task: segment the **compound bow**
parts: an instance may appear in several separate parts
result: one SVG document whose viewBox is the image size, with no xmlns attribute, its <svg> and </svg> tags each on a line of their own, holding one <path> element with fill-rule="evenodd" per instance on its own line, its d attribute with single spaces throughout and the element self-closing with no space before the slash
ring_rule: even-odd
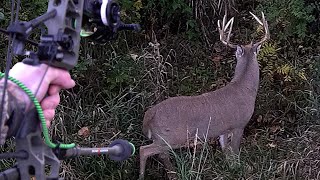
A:
<svg viewBox="0 0 320 180">
<path fill-rule="evenodd" d="M 45 63 L 51 66 L 70 70 L 76 66 L 79 54 L 80 38 L 87 37 L 96 42 L 100 43 L 104 43 L 116 38 L 119 30 L 130 30 L 139 31 L 141 27 L 137 24 L 124 24 L 120 19 L 120 6 L 113 0 L 49 0 L 47 12 L 44 14 L 30 21 L 26 22 L 19 21 L 18 17 L 20 5 L 20 0 L 16 4 L 16 11 L 13 0 L 11 11 L 11 22 L 7 29 L 0 31 L 8 35 L 8 47 L 6 69 L 5 74 L 1 76 L 5 78 L 3 96 L 9 79 L 8 73 L 11 65 L 12 54 L 28 56 L 23 61 L 23 63 L 36 66 L 41 63 Z M 8 152 L 0 154 L 0 159 L 11 158 L 15 158 L 16 162 L 15 166 L 0 173 L 0 180 L 5 179 L 15 179 L 28 180 L 32 177 L 39 179 L 63 179 L 59 177 L 60 161 L 69 158 L 73 158 L 82 155 L 93 155 L 108 154 L 111 160 L 120 161 L 128 159 L 134 152 L 134 145 L 125 140 L 118 139 L 112 142 L 108 147 L 98 148 L 83 148 L 75 146 L 75 144 L 56 144 L 51 142 L 46 127 L 41 109 L 33 94 L 29 94 L 30 98 L 35 101 L 35 108 L 25 114 L 14 115 L 17 117 L 6 122 L 1 122 L 3 114 L 3 101 L 1 102 L 0 117 L 0 132 L 3 133 L 7 128 L 6 137 L 0 136 L 0 142 L 4 142 L 8 137 L 14 137 L 16 147 L 15 152 Z M 33 30 L 43 24 L 47 27 L 47 33 L 40 36 L 40 43 L 36 43 L 28 39 Z M 26 42 L 37 47 L 37 52 L 26 51 L 25 46 Z M 48 164 L 50 167 L 50 172 L 46 173 L 45 168 Z M 14 14 L 15 10 L 15 20 L 13 20 Z M 18 84 L 14 79 L 10 79 Z M 41 122 L 42 127 L 38 126 Z M 42 132 L 45 140 L 43 141 Z"/>
</svg>

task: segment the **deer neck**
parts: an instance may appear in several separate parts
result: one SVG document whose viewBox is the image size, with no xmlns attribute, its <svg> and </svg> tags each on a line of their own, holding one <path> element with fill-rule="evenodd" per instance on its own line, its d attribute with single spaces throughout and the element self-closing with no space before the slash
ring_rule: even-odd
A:
<svg viewBox="0 0 320 180">
<path fill-rule="evenodd" d="M 251 59 L 253 60 L 243 61 L 237 61 L 235 72 L 233 79 L 231 80 L 231 84 L 236 84 L 236 86 L 243 88 L 246 90 L 250 90 L 250 92 L 254 92 L 256 96 L 259 86 L 259 65 L 256 59 Z"/>
</svg>

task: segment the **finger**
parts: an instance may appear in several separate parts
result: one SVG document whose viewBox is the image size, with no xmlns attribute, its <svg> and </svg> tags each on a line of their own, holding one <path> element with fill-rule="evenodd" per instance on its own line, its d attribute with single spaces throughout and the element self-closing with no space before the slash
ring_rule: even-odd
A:
<svg viewBox="0 0 320 180">
<path fill-rule="evenodd" d="M 54 84 L 60 86 L 61 86 L 61 88 L 67 89 L 71 88 L 75 86 L 75 82 L 71 77 L 70 73 L 68 71 L 61 69 L 50 67 L 49 68 L 47 74 L 47 82 L 50 84 Z"/>
<path fill-rule="evenodd" d="M 46 109 L 48 110 L 44 110 L 43 112 L 46 122 L 47 127 L 49 128 L 51 124 L 51 122 L 53 119 L 55 115 L 55 109 Z"/>
<path fill-rule="evenodd" d="M 51 95 L 44 98 L 41 102 L 41 106 L 43 110 L 50 109 L 54 109 L 59 105 L 60 101 L 60 97 L 58 93 Z"/>
<path fill-rule="evenodd" d="M 50 85 L 48 92 L 49 95 L 58 94 L 60 92 L 61 88 L 61 86 L 55 85 Z"/>
</svg>

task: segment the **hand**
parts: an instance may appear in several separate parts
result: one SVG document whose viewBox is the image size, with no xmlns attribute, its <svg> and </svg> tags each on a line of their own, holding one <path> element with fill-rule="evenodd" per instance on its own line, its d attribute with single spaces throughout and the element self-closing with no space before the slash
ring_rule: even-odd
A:
<svg viewBox="0 0 320 180">
<path fill-rule="evenodd" d="M 52 67 L 48 67 L 45 63 L 38 66 L 33 66 L 25 64 L 20 62 L 20 63 L 15 64 L 9 72 L 9 76 L 10 76 L 22 82 L 26 86 L 35 94 L 37 99 L 40 103 L 43 110 L 44 115 L 48 127 L 50 126 L 51 122 L 54 117 L 56 108 L 60 102 L 60 98 L 59 93 L 61 89 L 68 89 L 74 87 L 76 83 L 72 79 L 68 71 L 61 69 Z M 41 84 L 39 88 L 39 85 L 47 69 L 47 72 Z M 26 100 L 29 105 L 31 102 L 29 98 Z M 38 90 L 37 94 L 34 93 Z"/>
</svg>

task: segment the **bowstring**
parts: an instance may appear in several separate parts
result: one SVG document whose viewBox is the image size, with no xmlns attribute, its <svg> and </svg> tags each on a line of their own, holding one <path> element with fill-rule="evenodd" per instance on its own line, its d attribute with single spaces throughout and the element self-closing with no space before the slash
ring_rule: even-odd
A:
<svg viewBox="0 0 320 180">
<path fill-rule="evenodd" d="M 8 40 L 8 44 L 6 62 L 3 91 L 0 109 L 0 133 L 1 131 L 1 126 L 2 122 L 4 105 L 5 95 L 7 87 L 8 80 L 10 68 L 12 65 L 12 60 L 13 52 L 12 50 L 13 46 L 13 42 L 14 42 L 16 38 L 16 34 L 14 33 L 13 35 L 9 33 Z M 20 8 L 21 0 L 18 0 L 15 8 L 15 0 L 12 0 L 11 3 L 11 9 L 10 24 L 11 26 L 14 22 L 18 22 L 19 18 L 19 12 Z M 50 65 L 51 66 L 54 59 L 54 52 L 53 52 L 50 57 L 48 65 L 45 70 L 44 74 L 41 79 L 34 95 L 36 97 L 47 73 L 49 69 Z M 24 121 L 26 117 L 25 115 L 22 121 Z M 16 19 L 13 21 L 14 17 Z M 15 10 L 15 14 L 14 12 Z"/>
<path fill-rule="evenodd" d="M 4 83 L 2 97 L 0 109 L 0 133 L 1 131 L 2 123 L 4 104 L 6 91 L 7 87 L 8 77 L 11 65 L 12 65 L 12 58 L 13 54 L 12 50 L 13 42 L 14 42 L 16 38 L 16 34 L 13 34 L 13 37 L 9 32 L 8 40 L 8 44 L 6 60 L 5 74 L 4 79 Z M 19 17 L 20 1 L 20 0 L 17 1 L 15 19 L 13 22 L 14 17 L 15 5 L 15 0 L 12 0 L 11 3 L 11 12 L 10 21 L 10 25 L 13 25 L 14 21 L 17 22 Z"/>
</svg>

